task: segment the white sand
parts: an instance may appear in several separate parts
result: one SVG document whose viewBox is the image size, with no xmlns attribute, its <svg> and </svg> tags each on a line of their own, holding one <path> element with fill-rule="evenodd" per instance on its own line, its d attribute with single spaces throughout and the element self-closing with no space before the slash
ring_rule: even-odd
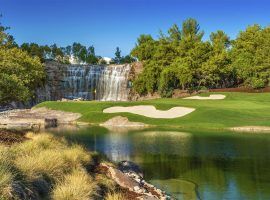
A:
<svg viewBox="0 0 270 200">
<path fill-rule="evenodd" d="M 142 106 L 121 107 L 111 107 L 103 110 L 104 113 L 131 113 L 140 115 L 145 116 L 151 118 L 163 118 L 170 119 L 175 118 L 182 117 L 196 110 L 194 108 L 178 107 L 171 108 L 171 109 L 166 111 L 158 110 L 153 106 L 146 106 L 140 105 Z"/>
<path fill-rule="evenodd" d="M 227 97 L 224 95 L 218 94 L 216 95 L 211 95 L 208 97 L 194 96 L 188 97 L 183 99 L 188 99 L 203 100 L 219 100 L 224 99 Z"/>
</svg>

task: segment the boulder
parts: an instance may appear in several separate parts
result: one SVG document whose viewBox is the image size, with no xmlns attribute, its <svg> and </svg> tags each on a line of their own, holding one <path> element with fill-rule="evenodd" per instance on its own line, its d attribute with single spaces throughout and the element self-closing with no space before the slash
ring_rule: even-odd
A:
<svg viewBox="0 0 270 200">
<path fill-rule="evenodd" d="M 113 180 L 123 189 L 128 190 L 131 194 L 136 196 L 136 199 L 149 200 L 155 200 L 159 199 L 163 200 L 168 199 L 172 199 L 171 197 L 165 194 L 165 192 L 148 183 L 144 180 L 143 180 L 142 176 L 136 173 L 137 172 L 142 173 L 138 166 L 134 163 L 127 161 L 123 161 L 119 163 L 119 169 L 104 163 L 101 163 L 98 168 L 101 172 L 106 174 L 109 178 Z"/>
<path fill-rule="evenodd" d="M 128 191 L 133 191 L 137 189 L 135 188 L 140 188 L 140 187 L 139 183 L 134 180 L 128 176 L 124 174 L 124 173 L 117 169 L 107 165 L 103 163 L 101 164 L 103 168 L 107 169 L 106 175 L 113 180 L 121 187 L 130 190 Z"/>
<path fill-rule="evenodd" d="M 37 108 L 35 109 L 27 109 L 15 110 L 7 111 L 0 113 L 0 128 L 7 129 L 31 130 L 38 130 L 44 128 L 56 127 L 57 125 L 62 124 L 70 124 L 77 120 L 77 119 L 81 117 L 81 115 L 77 113 L 72 113 L 60 111 L 45 109 L 47 108 Z"/>
<path fill-rule="evenodd" d="M 99 125 L 103 126 L 107 126 L 124 127 L 143 127 L 147 126 L 146 124 L 139 122 L 130 122 L 127 117 L 117 116 L 116 116 L 101 124 Z"/>
<path fill-rule="evenodd" d="M 118 163 L 118 169 L 122 171 L 123 173 L 130 174 L 132 173 L 138 175 L 142 178 L 143 178 L 143 173 L 139 166 L 136 164 L 130 161 L 122 161 Z"/>
</svg>

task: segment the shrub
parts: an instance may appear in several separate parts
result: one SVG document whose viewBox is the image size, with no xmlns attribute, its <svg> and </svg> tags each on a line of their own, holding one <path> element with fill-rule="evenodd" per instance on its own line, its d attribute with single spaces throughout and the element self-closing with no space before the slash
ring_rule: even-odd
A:
<svg viewBox="0 0 270 200">
<path fill-rule="evenodd" d="M 81 168 L 77 168 L 70 174 L 66 175 L 62 181 L 58 182 L 52 192 L 52 195 L 53 199 L 58 200 L 66 200 L 70 199 L 75 200 L 87 200 L 92 199 L 96 192 L 96 189 L 95 184 L 92 179 L 91 176 L 89 176 L 85 170 Z"/>
<path fill-rule="evenodd" d="M 33 180 L 41 177 L 44 176 L 48 178 L 53 181 L 54 180 L 59 178 L 63 176 L 63 174 L 67 172 L 69 169 L 68 163 L 65 160 L 63 156 L 62 152 L 53 150 L 45 150 L 37 153 L 35 153 L 31 154 L 33 155 L 21 156 L 16 158 L 15 163 L 19 170 L 21 170 L 25 176 L 26 176 L 30 179 L 28 180 Z"/>
<path fill-rule="evenodd" d="M 10 168 L 7 166 L 0 164 L 0 195 L 0 199 L 8 199 L 12 197 L 12 183 L 14 179 L 14 175 L 11 172 Z"/>
<path fill-rule="evenodd" d="M 106 194 L 107 192 L 111 192 L 115 190 L 116 188 L 116 184 L 114 180 L 107 178 L 105 175 L 99 174 L 95 177 L 96 179 L 96 181 L 98 185 L 99 185 L 102 190 L 102 193 Z"/>
<path fill-rule="evenodd" d="M 253 77 L 251 80 L 251 84 L 252 88 L 257 89 L 265 87 L 265 85 L 266 85 L 264 80 L 262 79 Z"/>
<path fill-rule="evenodd" d="M 47 149 L 62 149 L 66 148 L 67 144 L 65 140 L 60 141 L 52 136 L 53 135 L 45 134 L 37 134 L 35 135 L 31 133 L 28 133 L 26 136 L 31 139 L 25 142 L 19 144 L 13 148 L 12 149 L 13 152 L 18 156 L 27 156 L 35 154 Z"/>
<path fill-rule="evenodd" d="M 114 193 L 108 193 L 105 199 L 106 200 L 125 200 L 124 196 L 120 193 L 112 192 Z"/>
<path fill-rule="evenodd" d="M 67 164 L 71 167 L 77 167 L 82 165 L 86 165 L 90 164 L 92 160 L 91 157 L 90 153 L 84 150 L 81 146 L 77 145 L 75 145 L 69 148 L 64 150 L 62 153 L 65 161 L 69 163 Z"/>
<path fill-rule="evenodd" d="M 92 179 L 91 175 L 86 172 L 89 165 L 93 164 L 93 158 L 94 154 L 84 150 L 84 148 L 78 145 L 68 145 L 67 141 L 63 139 L 60 139 L 48 134 L 38 134 L 36 135 L 31 133 L 26 136 L 32 139 L 9 147 L 0 145 L 0 199 L 37 199 L 41 198 L 47 199 L 68 200 L 66 199 L 78 200 L 91 199 L 95 197 L 98 186 L 104 189 L 101 196 L 105 196 L 108 191 L 112 191 L 116 188 L 114 182 L 104 177 L 97 178 L 97 181 Z"/>
<path fill-rule="evenodd" d="M 24 192 L 25 184 L 25 183 L 15 170 L 13 166 L 12 165 L 12 155 L 9 150 L 10 149 L 1 145 L 0 146 L 0 198 L 1 200 L 10 199 L 17 199 L 18 197 L 19 196 L 26 197 L 26 193 Z"/>
</svg>

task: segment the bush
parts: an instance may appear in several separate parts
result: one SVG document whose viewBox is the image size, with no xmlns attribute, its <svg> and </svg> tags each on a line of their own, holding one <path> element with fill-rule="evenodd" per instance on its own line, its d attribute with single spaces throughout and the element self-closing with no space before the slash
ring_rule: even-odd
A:
<svg viewBox="0 0 270 200">
<path fill-rule="evenodd" d="M 58 149 L 60 150 L 68 147 L 66 141 L 63 140 L 61 141 L 55 138 L 51 135 L 47 134 L 38 134 L 34 135 L 33 133 L 29 133 L 25 136 L 30 139 L 32 139 L 25 142 L 19 144 L 13 148 L 11 150 L 18 156 L 30 156 L 38 153 L 48 149 Z"/>
<path fill-rule="evenodd" d="M 105 199 L 106 200 L 125 200 L 124 196 L 120 193 L 112 192 L 114 193 L 108 193 Z"/>
<path fill-rule="evenodd" d="M 78 145 L 73 145 L 75 146 L 72 146 L 68 149 L 66 149 L 62 152 L 64 160 L 65 160 L 70 167 L 74 167 L 73 168 L 82 166 L 92 164 L 92 159 L 90 153 L 85 151 L 82 147 Z"/>
<path fill-rule="evenodd" d="M 105 177 L 98 175 L 95 181 L 87 171 L 88 167 L 94 163 L 92 157 L 94 154 L 83 149 L 85 148 L 78 145 L 69 145 L 66 140 L 60 138 L 60 139 L 48 134 L 36 134 L 28 133 L 27 137 L 31 139 L 19 144 L 15 144 L 9 147 L 0 145 L 0 200 L 13 199 L 37 199 L 76 200 L 88 200 L 95 197 L 99 186 L 103 189 L 101 196 L 104 197 L 109 192 L 113 191 L 115 188 L 115 183 Z"/>
<path fill-rule="evenodd" d="M 15 169 L 12 164 L 12 155 L 8 148 L 4 146 L 0 145 L 0 199 L 2 200 L 9 199 L 20 199 L 17 197 L 26 197 L 26 194 L 24 190 L 25 188 L 26 182 L 20 177 L 18 173 Z"/>
<path fill-rule="evenodd" d="M 163 97 L 168 98 L 168 97 L 172 97 L 174 89 L 176 85 L 177 79 L 176 79 L 174 70 L 171 68 L 167 68 L 162 71 L 159 83 L 159 92 L 162 98 Z"/>
<path fill-rule="evenodd" d="M 250 83 L 252 88 L 257 89 L 266 87 L 265 86 L 265 81 L 263 79 L 252 77 L 254 78 L 252 78 Z"/>
<path fill-rule="evenodd" d="M 57 183 L 53 191 L 52 190 L 52 195 L 53 199 L 58 200 L 87 200 L 91 199 L 96 192 L 96 188 L 95 184 L 92 179 L 83 168 L 79 168 L 72 170 L 72 173 L 65 176 L 64 179 Z"/>
<path fill-rule="evenodd" d="M 23 172 L 23 174 L 29 178 L 29 180 L 34 180 L 43 177 L 43 176 L 50 179 L 52 181 L 59 179 L 66 173 L 68 172 L 70 168 L 69 167 L 68 162 L 65 161 L 64 156 L 61 151 L 49 150 L 46 150 L 36 153 L 31 154 L 33 155 L 23 156 L 17 157 L 15 161 L 16 166 Z"/>
<path fill-rule="evenodd" d="M 10 168 L 7 166 L 0 164 L 0 195 L 0 199 L 8 199 L 12 197 L 12 184 L 14 180 L 14 176 L 11 172 Z"/>
<path fill-rule="evenodd" d="M 30 199 L 30 196 L 49 198 L 48 195 L 52 189 L 55 199 L 88 199 L 95 194 L 95 189 L 97 184 L 86 171 L 86 167 L 93 163 L 91 154 L 78 145 L 70 145 L 63 139 L 56 138 L 48 134 L 37 134 L 37 135 L 28 132 L 27 137 L 32 139 L 22 143 L 14 145 L 11 147 L 0 145 L 0 199 L 22 199 Z"/>
</svg>

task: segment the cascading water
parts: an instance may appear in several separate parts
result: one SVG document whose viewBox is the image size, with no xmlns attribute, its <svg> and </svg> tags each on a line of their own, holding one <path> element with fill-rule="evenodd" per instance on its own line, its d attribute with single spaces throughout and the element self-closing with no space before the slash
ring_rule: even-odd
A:
<svg viewBox="0 0 270 200">
<path fill-rule="evenodd" d="M 90 66 L 78 65 L 69 65 L 63 72 L 62 89 L 64 92 L 64 97 L 69 99 L 80 98 L 91 100 L 110 101 L 124 101 L 128 100 L 128 79 L 130 71 L 130 65 L 116 65 L 108 66 L 94 65 Z"/>
</svg>

